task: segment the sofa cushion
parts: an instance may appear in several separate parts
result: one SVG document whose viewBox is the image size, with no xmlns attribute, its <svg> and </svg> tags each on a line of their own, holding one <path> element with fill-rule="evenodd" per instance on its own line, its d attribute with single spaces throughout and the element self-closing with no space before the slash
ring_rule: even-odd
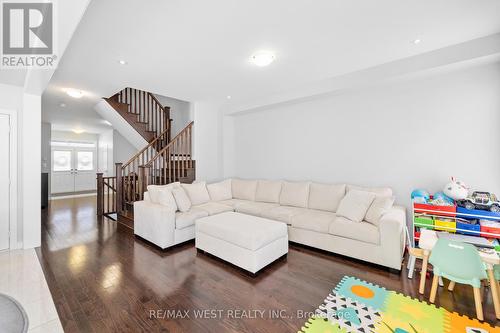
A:
<svg viewBox="0 0 500 333">
<path fill-rule="evenodd" d="M 232 195 L 234 199 L 238 199 L 255 201 L 255 197 L 257 185 L 257 181 L 251 180 L 232 179 L 231 184 L 232 182 Z"/>
<path fill-rule="evenodd" d="M 235 208 L 239 205 L 243 203 L 252 202 L 254 202 L 253 201 L 237 199 L 232 199 L 228 200 L 218 201 L 219 203 L 230 206 L 234 209 Z"/>
<path fill-rule="evenodd" d="M 192 205 L 197 205 L 205 203 L 210 201 L 210 196 L 207 189 L 206 184 L 206 182 L 202 181 L 203 182 L 199 182 L 191 184 L 181 184 L 182 187 L 186 192 L 190 200 Z"/>
<path fill-rule="evenodd" d="M 175 188 L 171 191 L 175 199 L 178 209 L 182 212 L 188 212 L 191 207 L 191 201 L 182 187 L 178 187 L 180 188 Z"/>
<path fill-rule="evenodd" d="M 208 213 L 206 211 L 192 207 L 189 211 L 185 212 L 176 212 L 175 217 L 175 227 L 179 230 L 194 225 L 196 220 L 199 218 L 208 216 Z"/>
<path fill-rule="evenodd" d="M 392 195 L 389 197 L 376 197 L 368 209 L 364 220 L 378 226 L 380 218 L 393 207 L 395 199 Z"/>
<path fill-rule="evenodd" d="M 354 222 L 350 220 L 343 217 L 337 217 L 330 225 L 329 229 L 329 233 L 338 236 L 373 244 L 380 244 L 380 238 L 379 229 L 372 224 L 365 222 Z"/>
<path fill-rule="evenodd" d="M 240 213 L 252 215 L 257 216 L 261 216 L 262 212 L 279 206 L 279 204 L 263 202 L 258 202 L 246 201 L 248 202 L 238 204 L 235 208 L 235 211 Z"/>
<path fill-rule="evenodd" d="M 361 222 L 364 218 L 366 214 L 368 209 L 375 198 L 375 194 L 370 192 L 360 191 L 356 190 L 352 190 L 346 194 L 346 195 L 341 201 L 339 206 L 337 210 L 337 215 L 342 216 L 352 221 L 357 222 Z"/>
<path fill-rule="evenodd" d="M 282 186 L 282 182 L 280 181 L 259 180 L 257 183 L 256 194 L 255 201 L 273 203 L 279 203 L 281 190 Z"/>
<path fill-rule="evenodd" d="M 337 209 L 340 202 L 345 195 L 346 188 L 346 184 L 331 184 L 333 185 L 315 183 L 311 183 L 309 190 L 309 196 L 308 207 L 312 209 L 323 210 L 325 211 L 336 212 Z"/>
<path fill-rule="evenodd" d="M 171 190 L 180 186 L 180 182 L 175 182 L 165 185 L 148 185 L 147 188 L 151 202 L 156 203 L 160 202 L 159 201 L 159 195 L 160 191 L 164 190 L 168 190 L 171 191 Z"/>
<path fill-rule="evenodd" d="M 280 196 L 280 202 L 279 200 L 280 205 L 306 208 L 308 204 L 309 192 L 309 182 L 286 182 L 286 181 L 282 183 L 282 188 Z"/>
<path fill-rule="evenodd" d="M 211 201 L 217 201 L 228 200 L 232 199 L 231 179 L 228 179 L 221 182 L 209 184 L 207 185 L 207 189 L 209 193 Z"/>
<path fill-rule="evenodd" d="M 269 219 L 283 222 L 291 226 L 292 217 L 305 211 L 307 209 L 298 207 L 284 206 L 277 206 L 279 207 L 272 208 L 261 212 L 261 216 Z"/>
<path fill-rule="evenodd" d="M 195 208 L 201 210 L 202 210 L 208 213 L 208 215 L 213 215 L 218 214 L 229 211 L 233 211 L 233 207 L 216 202 L 209 202 L 199 205 L 194 206 L 191 208 Z"/>
<path fill-rule="evenodd" d="M 354 190 L 369 192 L 374 193 L 378 196 L 382 196 L 389 197 L 393 195 L 392 189 L 388 187 L 364 187 L 353 185 L 347 185 L 346 189 L 346 193 L 347 192 Z"/>
<path fill-rule="evenodd" d="M 336 217 L 334 213 L 323 211 L 307 209 L 307 210 L 291 217 L 291 225 L 296 228 L 304 229 L 324 233 L 328 233 L 330 225 Z"/>
<path fill-rule="evenodd" d="M 240 214 L 232 212 L 228 212 L 219 215 L 206 217 L 196 221 L 196 234 L 203 233 L 247 249 L 253 251 L 255 251 L 265 246 L 278 239 L 287 237 L 287 230 L 286 225 L 273 221 L 269 221 L 265 219 L 244 214 Z"/>
<path fill-rule="evenodd" d="M 169 207 L 172 207 L 173 210 L 177 211 L 178 209 L 176 202 L 171 190 L 169 189 L 163 189 L 159 191 L 158 192 L 158 197 L 157 195 L 158 204 Z"/>
</svg>

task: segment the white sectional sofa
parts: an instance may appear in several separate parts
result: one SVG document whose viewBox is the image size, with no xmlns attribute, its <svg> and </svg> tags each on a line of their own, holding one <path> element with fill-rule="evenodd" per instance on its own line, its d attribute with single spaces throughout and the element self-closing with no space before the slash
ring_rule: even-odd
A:
<svg viewBox="0 0 500 333">
<path fill-rule="evenodd" d="M 144 201 L 134 203 L 134 233 L 163 249 L 195 238 L 195 224 L 197 219 L 230 211 L 262 217 L 287 224 L 289 241 L 340 254 L 395 269 L 400 271 L 405 244 L 406 213 L 404 208 L 393 205 L 394 199 L 391 188 L 366 188 L 343 184 L 322 184 L 311 182 L 297 182 L 258 180 L 229 179 L 222 182 L 206 185 L 204 181 L 193 184 L 171 184 L 164 186 L 148 186 Z"/>
</svg>

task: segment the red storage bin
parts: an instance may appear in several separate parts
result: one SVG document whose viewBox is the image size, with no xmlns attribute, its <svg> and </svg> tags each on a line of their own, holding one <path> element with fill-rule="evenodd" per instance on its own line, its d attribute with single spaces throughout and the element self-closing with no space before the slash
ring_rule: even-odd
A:
<svg viewBox="0 0 500 333">
<path fill-rule="evenodd" d="M 440 206 L 428 204 L 420 203 L 414 203 L 414 211 L 416 212 L 423 213 L 427 213 L 433 215 L 446 216 L 455 217 L 457 209 L 456 205 L 452 206 Z"/>
<path fill-rule="evenodd" d="M 495 238 L 500 239 L 500 223 L 492 221 L 486 220 L 480 220 L 480 226 L 481 236 L 488 238 Z"/>
</svg>

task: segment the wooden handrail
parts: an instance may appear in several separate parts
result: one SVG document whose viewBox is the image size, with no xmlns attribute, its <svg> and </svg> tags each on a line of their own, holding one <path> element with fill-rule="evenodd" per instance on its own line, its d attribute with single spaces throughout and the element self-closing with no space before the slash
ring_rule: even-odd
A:
<svg viewBox="0 0 500 333">
<path fill-rule="evenodd" d="M 161 156 L 163 152 L 171 148 L 179 139 L 181 137 L 186 134 L 187 131 L 191 129 L 194 123 L 194 121 L 192 121 L 182 129 L 170 142 L 170 143 L 157 153 L 145 166 L 147 167 L 151 167 L 152 163 L 156 160 Z"/>
<path fill-rule="evenodd" d="M 162 149 L 145 165 L 141 167 L 138 176 L 138 196 L 142 198 L 143 194 L 147 190 L 147 185 L 152 184 L 162 185 L 178 181 L 185 182 L 191 182 L 194 178 L 194 162 L 192 158 L 192 127 L 195 122 L 190 122 L 169 144 Z"/>
<path fill-rule="evenodd" d="M 151 148 L 155 149 L 155 144 L 161 139 L 167 139 L 166 136 L 167 132 L 171 129 L 165 129 L 164 131 L 146 146 L 137 153 L 126 162 L 121 168 L 125 168 L 136 160 L 147 150 Z M 160 151 L 159 150 L 164 147 L 159 147 L 161 148 L 156 150 Z"/>
<path fill-rule="evenodd" d="M 112 97 L 118 102 L 127 104 L 129 108 L 129 113 L 136 115 L 138 121 L 146 124 L 148 131 L 155 133 L 155 136 L 159 136 L 166 129 L 170 129 L 170 109 L 162 105 L 158 99 L 152 93 L 134 88 L 127 87 L 116 94 Z M 170 139 L 170 133 L 168 133 L 168 139 Z"/>
</svg>

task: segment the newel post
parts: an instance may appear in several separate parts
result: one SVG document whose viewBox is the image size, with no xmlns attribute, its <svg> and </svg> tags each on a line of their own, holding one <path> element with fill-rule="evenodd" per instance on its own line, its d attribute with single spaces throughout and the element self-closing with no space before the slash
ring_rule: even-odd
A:
<svg viewBox="0 0 500 333">
<path fill-rule="evenodd" d="M 121 214 L 122 213 L 123 203 L 122 204 L 123 196 L 123 186 L 122 167 L 123 163 L 115 163 L 116 188 L 116 206 L 117 214 Z"/>
<path fill-rule="evenodd" d="M 104 200 L 104 186 L 103 173 L 97 173 L 97 216 L 102 217 L 104 213 L 104 206 L 103 208 Z"/>
<path fill-rule="evenodd" d="M 143 200 L 144 198 L 144 194 L 147 190 L 147 187 L 149 183 L 149 172 L 150 168 L 147 166 L 142 165 L 144 166 L 139 166 L 139 191 L 140 199 Z"/>
</svg>

